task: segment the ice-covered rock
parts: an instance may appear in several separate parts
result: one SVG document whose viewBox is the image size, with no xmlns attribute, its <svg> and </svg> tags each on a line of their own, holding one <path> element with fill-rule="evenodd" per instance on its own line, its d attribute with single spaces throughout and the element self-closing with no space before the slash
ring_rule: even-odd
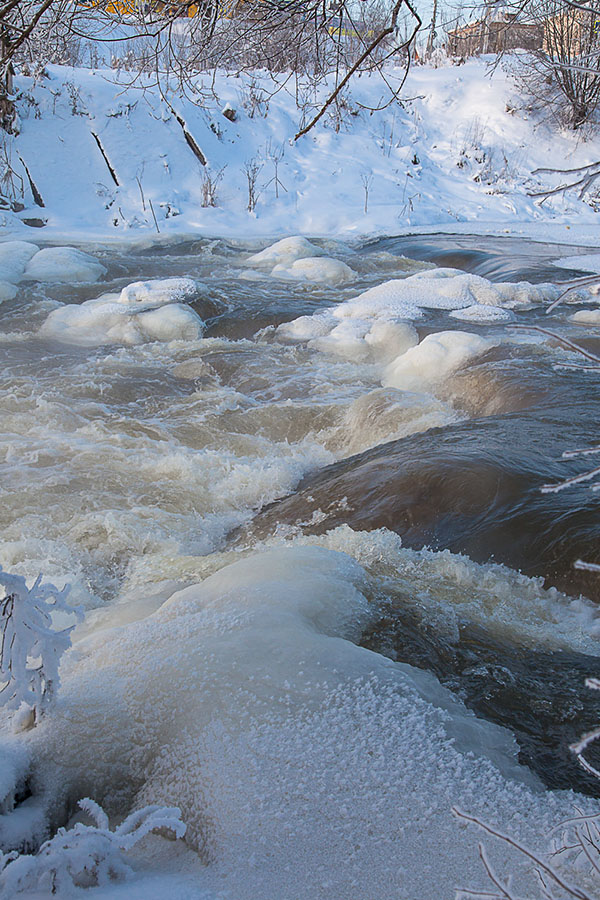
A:
<svg viewBox="0 0 600 900">
<path fill-rule="evenodd" d="M 17 293 L 17 289 L 15 285 L 11 283 L 4 281 L 0 281 L 0 303 L 4 301 L 13 299 Z"/>
<path fill-rule="evenodd" d="M 583 325 L 600 325 L 600 309 L 583 309 L 576 312 L 570 317 L 573 322 Z"/>
<path fill-rule="evenodd" d="M 356 277 L 356 273 L 346 264 L 342 261 L 327 257 L 306 257 L 296 260 L 290 264 L 286 263 L 278 263 L 270 273 L 275 277 L 292 280 L 305 281 L 335 285 L 347 283 Z"/>
<path fill-rule="evenodd" d="M 437 383 L 472 359 L 483 354 L 494 346 L 494 342 L 471 333 L 459 331 L 445 331 L 428 335 L 416 346 L 408 350 L 389 365 L 384 374 L 382 385 L 412 391 L 422 391 Z"/>
<path fill-rule="evenodd" d="M 20 281 L 28 264 L 34 255 L 39 252 L 39 248 L 34 244 L 22 241 L 7 241 L 0 244 L 0 281 L 16 284 Z"/>
<path fill-rule="evenodd" d="M 148 307 L 156 307 L 175 302 L 185 302 L 197 295 L 199 288 L 197 282 L 190 278 L 180 277 L 182 278 L 169 278 L 135 282 L 124 287 L 119 296 L 119 302 L 125 304 L 135 304 Z"/>
<path fill-rule="evenodd" d="M 515 316 L 511 310 L 500 307 L 480 304 L 474 304 L 474 305 L 451 312 L 449 317 L 459 320 L 485 324 L 486 323 L 504 323 L 514 321 Z"/>
<path fill-rule="evenodd" d="M 267 268 L 282 265 L 290 266 L 294 262 L 304 258 L 324 256 L 326 252 L 310 242 L 306 238 L 299 236 L 292 236 L 280 240 L 256 254 L 249 257 L 246 261 L 248 265 Z"/>
<path fill-rule="evenodd" d="M 118 294 L 107 294 L 79 305 L 66 305 L 52 311 L 40 329 L 40 334 L 70 343 L 93 346 L 108 343 L 131 345 L 154 341 L 195 340 L 201 337 L 204 329 L 204 323 L 194 310 L 178 301 L 193 296 L 197 291 L 197 284 L 192 279 L 174 278 L 145 282 L 137 282 L 127 286 Z"/>
<path fill-rule="evenodd" d="M 54 247 L 40 250 L 33 255 L 26 267 L 23 276 L 24 280 L 33 280 L 43 282 L 95 282 L 106 273 L 105 267 L 91 255 L 72 247 Z"/>
</svg>

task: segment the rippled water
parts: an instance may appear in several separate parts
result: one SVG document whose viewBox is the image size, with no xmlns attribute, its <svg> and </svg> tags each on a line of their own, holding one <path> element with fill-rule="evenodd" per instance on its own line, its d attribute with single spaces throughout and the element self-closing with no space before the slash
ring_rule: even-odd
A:
<svg viewBox="0 0 600 900">
<path fill-rule="evenodd" d="M 167 596 L 257 546 L 341 528 L 338 548 L 359 554 L 353 533 L 386 529 L 401 536 L 405 549 L 392 559 L 382 549 L 371 566 L 380 618 L 363 633 L 361 643 L 387 656 L 431 671 L 481 715 L 513 729 L 521 745 L 522 757 L 550 785 L 596 790 L 571 761 L 567 743 L 598 718 L 594 703 L 583 688 L 583 674 L 600 676 L 595 645 L 583 613 L 552 589 L 599 600 L 598 581 L 571 567 L 577 556 L 600 564 L 598 500 L 585 486 L 558 494 L 540 494 L 540 485 L 578 473 L 586 462 L 560 460 L 563 450 L 597 443 L 600 372 L 556 371 L 556 364 L 572 358 L 553 341 L 501 325 L 460 325 L 438 310 L 417 326 L 421 336 L 452 327 L 501 338 L 500 344 L 426 394 L 383 388 L 377 366 L 278 341 L 273 326 L 320 310 L 383 281 L 420 271 L 424 263 L 462 268 L 493 280 L 559 281 L 579 273 L 551 266 L 568 248 L 514 240 L 441 236 L 378 239 L 350 247 L 333 241 L 315 242 L 353 267 L 358 277 L 342 287 L 300 284 L 249 272 L 244 260 L 255 245 L 208 239 L 134 249 L 89 247 L 109 270 L 101 285 L 38 285 L 22 287 L 15 299 L 0 306 L 0 475 L 0 562 L 6 569 L 72 583 L 72 599 L 90 611 L 86 629 L 103 622 L 116 603 L 122 622 L 153 612 Z M 208 325 L 203 339 L 125 347 L 68 345 L 37 334 L 48 313 L 60 303 L 78 303 L 136 280 L 188 275 L 206 284 L 192 305 Z M 574 326 L 569 305 L 556 309 L 552 329 L 599 351 L 600 329 Z M 542 308 L 518 311 L 519 324 L 549 324 Z M 537 583 L 502 569 L 500 563 L 541 579 Z"/>
</svg>

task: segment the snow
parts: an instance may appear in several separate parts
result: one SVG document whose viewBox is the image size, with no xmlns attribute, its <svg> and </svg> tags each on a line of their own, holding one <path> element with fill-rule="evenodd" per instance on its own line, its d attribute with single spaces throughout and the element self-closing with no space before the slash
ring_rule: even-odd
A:
<svg viewBox="0 0 600 900">
<path fill-rule="evenodd" d="M 439 382 L 474 358 L 483 354 L 494 346 L 494 342 L 472 333 L 457 331 L 447 331 L 428 335 L 417 346 L 410 349 L 389 365 L 384 374 L 383 385 L 394 387 L 404 390 L 426 390 L 428 386 Z"/>
<path fill-rule="evenodd" d="M 532 285 L 527 283 L 493 283 L 484 278 L 448 268 L 420 271 L 403 279 L 388 280 L 330 308 L 280 325 L 276 331 L 277 338 L 285 342 L 307 341 L 309 347 L 359 362 L 370 360 L 382 365 L 403 354 L 418 343 L 417 333 L 411 323 L 424 318 L 428 309 L 445 311 L 453 318 L 476 323 L 504 323 L 514 320 L 512 309 L 527 308 L 551 301 L 558 297 L 559 289 L 553 284 Z M 407 378 L 405 389 L 417 389 L 413 376 L 408 377 L 408 372 L 418 358 L 423 370 L 424 384 L 432 381 L 435 362 L 425 360 L 426 355 L 437 352 L 440 366 L 439 379 L 443 378 L 481 350 L 470 350 L 464 345 L 464 359 L 458 349 L 458 340 L 448 336 L 462 332 L 446 332 L 434 348 L 434 337 L 420 350 L 407 357 L 398 369 L 398 378 L 403 382 Z M 573 300 L 579 302 L 588 293 L 579 291 Z M 383 384 L 402 385 L 384 379 Z"/>
<path fill-rule="evenodd" d="M 298 280 L 335 285 L 343 284 L 356 279 L 356 273 L 346 264 L 340 260 L 324 257 L 306 257 L 295 261 L 289 265 L 281 262 L 275 266 L 271 272 L 272 276 L 292 280 Z"/>
<path fill-rule="evenodd" d="M 7 241 L 0 244 L 0 279 L 11 284 L 17 284 L 22 278 L 26 267 L 34 255 L 39 252 L 39 246 L 23 241 Z"/>
<path fill-rule="evenodd" d="M 259 267 L 273 267 L 280 265 L 289 267 L 296 261 L 307 258 L 313 258 L 325 255 L 325 251 L 301 236 L 291 236 L 278 241 L 258 253 L 254 254 L 247 258 L 246 264 Z"/>
<path fill-rule="evenodd" d="M 17 289 L 15 285 L 9 283 L 4 281 L 0 281 L 0 302 L 13 299 L 17 293 Z"/>
<path fill-rule="evenodd" d="M 600 309 L 582 309 L 573 314 L 570 319 L 577 324 L 586 325 L 600 325 Z"/>
<path fill-rule="evenodd" d="M 133 283 L 123 288 L 120 294 L 106 294 L 78 305 L 67 304 L 51 311 L 40 330 L 40 336 L 53 337 L 64 342 L 90 346 L 111 343 L 131 345 L 154 341 L 197 340 L 203 335 L 204 323 L 196 312 L 179 301 L 189 299 L 198 294 L 198 284 L 191 279 L 183 278 L 175 278 Z"/>
<path fill-rule="evenodd" d="M 450 312 L 450 317 L 458 320 L 485 323 L 504 323 L 514 321 L 515 317 L 511 310 L 479 304 L 474 305 Z"/>
<path fill-rule="evenodd" d="M 265 72 L 199 76 L 199 89 L 214 96 L 214 105 L 195 106 L 192 94 L 174 99 L 178 113 L 209 161 L 206 169 L 201 166 L 186 143 L 180 125 L 150 77 L 140 76 L 139 87 L 147 80 L 147 91 L 124 94 L 114 70 L 48 66 L 46 78 L 17 77 L 21 134 L 7 139 L 17 175 L 29 183 L 19 158 L 25 162 L 46 205 L 41 212 L 27 188 L 24 213 L 0 212 L 0 233 L 21 238 L 32 233 L 21 219 L 43 215 L 47 223 L 35 236 L 58 243 L 66 237 L 140 240 L 141 235 L 160 242 L 172 235 L 253 235 L 271 243 L 285 235 L 356 237 L 376 233 L 435 232 L 515 234 L 599 246 L 593 194 L 579 198 L 576 190 L 549 196 L 542 204 L 529 194 L 560 183 L 560 175 L 531 174 L 535 169 L 555 166 L 558 157 L 568 169 L 590 163 L 598 157 L 594 140 L 587 141 L 521 108 L 514 83 L 500 65 L 491 73 L 484 58 L 468 60 L 463 66 L 412 66 L 405 85 L 403 103 L 371 116 L 367 110 L 380 104 L 382 84 L 379 76 L 365 74 L 351 85 L 346 101 L 355 114 L 348 116 L 337 133 L 327 114 L 309 134 L 295 142 L 299 114 L 283 73 L 280 91 Z M 266 268 L 324 254 L 322 249 L 292 237 L 292 243 L 250 258 L 247 265 Z M 245 161 L 253 157 L 263 166 L 257 184 L 258 200 L 254 212 L 248 212 Z M 267 115 L 250 117 L 240 100 L 251 83 L 256 94 L 270 95 Z M 203 177 L 223 170 L 214 208 L 201 205 Z M 285 187 L 276 194 L 269 146 L 284 149 L 278 165 L 278 182 Z M 98 135 L 120 183 L 115 185 L 91 132 Z M 372 176 L 367 212 L 361 177 Z M 235 121 L 228 120 L 221 112 L 227 104 L 238 112 Z M 392 83 L 405 73 L 391 66 L 387 76 Z M 78 115 L 73 112 L 71 94 L 78 94 Z M 157 219 L 156 226 L 148 204 L 151 199 Z M 323 84 L 321 98 L 332 88 Z"/>
<path fill-rule="evenodd" d="M 118 302 L 125 304 L 134 305 L 145 308 L 153 308 L 170 303 L 184 302 L 197 296 L 201 288 L 196 281 L 190 278 L 166 278 L 133 283 L 123 288 L 120 294 Z"/>
</svg>

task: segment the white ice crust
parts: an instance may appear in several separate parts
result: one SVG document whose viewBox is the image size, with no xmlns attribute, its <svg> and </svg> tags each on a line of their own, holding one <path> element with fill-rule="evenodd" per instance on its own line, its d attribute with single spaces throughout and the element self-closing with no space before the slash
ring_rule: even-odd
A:
<svg viewBox="0 0 600 900">
<path fill-rule="evenodd" d="M 26 268 L 32 257 L 39 252 L 39 248 L 35 245 L 31 243 L 22 241 L 9 241 L 0 243 L 0 281 L 7 282 L 14 285 L 19 283 L 22 278 Z"/>
<path fill-rule="evenodd" d="M 247 265 L 263 268 L 271 268 L 278 265 L 290 266 L 296 261 L 304 258 L 324 256 L 325 252 L 302 236 L 291 236 L 280 240 L 261 251 L 249 257 L 246 261 Z"/>
<path fill-rule="evenodd" d="M 585 325 L 587 324 L 592 325 L 600 325 L 600 309 L 582 309 L 573 314 L 570 318 L 574 323 Z"/>
<path fill-rule="evenodd" d="M 430 674 L 396 663 L 356 645 L 365 628 L 376 619 L 377 609 L 368 598 L 370 574 L 346 553 L 307 545 L 275 548 L 237 561 L 173 596 L 148 618 L 92 634 L 78 643 L 65 662 L 60 710 L 35 729 L 30 744 L 36 768 L 50 796 L 113 796 L 118 784 L 126 803 L 178 804 L 188 828 L 186 839 L 210 859 L 201 876 L 204 888 L 245 900 L 273 897 L 322 899 L 325 878 L 333 884 L 331 896 L 355 900 L 395 896 L 423 900 L 447 896 L 447 888 L 478 871 L 473 835 L 453 826 L 450 809 L 455 803 L 526 839 L 557 813 L 558 802 L 539 790 L 537 779 L 516 764 L 517 745 L 509 732 L 476 718 Z M 442 850 L 429 867 L 432 843 Z"/>
<path fill-rule="evenodd" d="M 52 311 L 40 329 L 40 334 L 46 337 L 53 337 L 68 343 L 94 346 L 109 343 L 132 345 L 153 341 L 195 340 L 201 337 L 204 329 L 204 323 L 197 313 L 181 302 L 191 298 L 197 291 L 197 285 L 192 279 L 174 278 L 134 283 L 123 288 L 120 294 L 107 294 L 79 305 L 66 305 Z"/>
<path fill-rule="evenodd" d="M 351 281 L 356 277 L 356 273 L 346 264 L 342 261 L 327 257 L 305 257 L 290 263 L 279 263 L 273 269 L 270 275 L 283 279 L 340 285 Z"/>
<path fill-rule="evenodd" d="M 527 283 L 493 283 L 484 278 L 448 268 L 421 271 L 406 278 L 389 280 L 331 308 L 279 325 L 276 336 L 283 341 L 307 341 L 310 347 L 360 362 L 374 362 L 384 365 L 414 347 L 418 341 L 416 331 L 408 323 L 424 319 L 428 310 L 446 311 L 452 318 L 482 324 L 511 322 L 514 317 L 511 309 L 553 301 L 558 295 L 558 290 L 553 284 L 531 285 Z M 433 383 L 435 365 L 440 365 L 440 379 L 488 347 L 472 334 L 471 339 L 444 337 L 437 345 L 435 362 L 432 356 L 433 342 L 428 342 L 420 353 L 414 353 L 399 366 L 397 376 L 387 375 L 382 384 L 389 385 L 406 384 L 406 389 L 418 389 L 418 364 L 423 382 Z"/>
<path fill-rule="evenodd" d="M 422 390 L 428 385 L 434 385 L 439 382 L 474 358 L 481 355 L 494 346 L 494 342 L 475 334 L 459 331 L 445 331 L 426 336 L 420 344 L 412 348 L 391 363 L 386 369 L 383 380 L 384 386 L 394 387 L 404 390 Z"/>
<path fill-rule="evenodd" d="M 91 255 L 72 247 L 54 247 L 39 250 L 29 261 L 22 276 L 24 280 L 33 280 L 43 282 L 95 282 L 106 273 L 105 267 Z"/>
</svg>

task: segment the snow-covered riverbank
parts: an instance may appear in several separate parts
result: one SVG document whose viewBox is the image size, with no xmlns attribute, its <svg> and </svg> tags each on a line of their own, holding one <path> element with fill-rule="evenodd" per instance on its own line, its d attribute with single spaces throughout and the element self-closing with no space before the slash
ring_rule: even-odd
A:
<svg viewBox="0 0 600 900">
<path fill-rule="evenodd" d="M 599 140 L 565 130 L 528 112 L 509 77 L 499 68 L 491 74 L 483 60 L 471 60 L 461 66 L 413 67 L 406 84 L 403 103 L 373 114 L 367 108 L 381 103 L 383 84 L 376 76 L 355 80 L 338 118 L 327 114 L 310 134 L 294 142 L 301 115 L 296 106 L 296 84 L 290 77 L 272 97 L 274 84 L 267 74 L 216 75 L 212 98 L 204 108 L 174 94 L 162 99 L 156 87 L 126 89 L 112 70 L 90 70 L 51 66 L 41 79 L 18 77 L 21 134 L 4 140 L 14 173 L 13 184 L 17 196 L 23 179 L 26 209 L 16 213 L 0 210 L 0 236 L 28 235 L 28 240 L 54 241 L 69 236 L 123 240 L 183 234 L 278 236 L 288 233 L 346 236 L 413 231 L 516 233 L 542 239 L 587 244 L 598 243 L 593 188 L 580 200 L 577 191 L 558 193 L 542 202 L 528 194 L 559 183 L 560 176 L 531 174 L 537 167 L 578 167 L 599 158 Z M 255 211 L 248 212 L 248 165 L 257 165 Z M 186 140 L 184 127 L 208 162 L 203 167 Z M 46 227 L 37 229 L 22 224 L 22 219 L 46 221 Z M 35 204 L 30 179 L 45 206 Z M 227 107 L 236 111 L 234 122 L 222 113 Z M 392 70 L 389 78 L 400 77 L 402 70 Z"/>
</svg>

